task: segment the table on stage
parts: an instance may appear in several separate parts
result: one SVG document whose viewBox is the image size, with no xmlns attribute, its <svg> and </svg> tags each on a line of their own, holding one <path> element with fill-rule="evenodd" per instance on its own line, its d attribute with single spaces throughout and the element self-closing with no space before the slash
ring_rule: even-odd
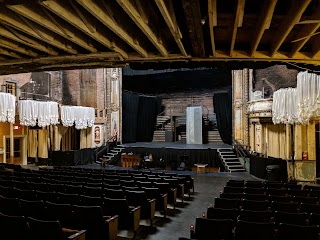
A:
<svg viewBox="0 0 320 240">
<path fill-rule="evenodd" d="M 197 173 L 205 173 L 206 171 L 206 167 L 209 165 L 207 164 L 198 163 L 193 165 L 197 167 Z"/>
</svg>

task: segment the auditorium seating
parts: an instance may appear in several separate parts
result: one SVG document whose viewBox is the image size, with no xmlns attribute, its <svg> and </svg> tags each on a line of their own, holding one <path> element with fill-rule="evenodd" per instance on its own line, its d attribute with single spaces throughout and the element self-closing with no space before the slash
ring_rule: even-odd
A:
<svg viewBox="0 0 320 240">
<path fill-rule="evenodd" d="M 216 238 L 218 239 L 251 240 L 281 240 L 320 239 L 320 202 L 320 195 L 318 192 L 319 187 L 313 187 L 309 185 L 301 185 L 292 183 L 259 181 L 244 181 L 233 180 L 227 182 L 220 193 L 220 197 L 216 197 L 213 204 L 207 208 L 206 214 L 202 214 L 201 218 L 196 218 L 196 223 L 191 225 L 192 227 L 190 234 L 190 239 L 200 239 L 204 236 L 199 235 L 199 231 L 211 234 L 209 239 L 217 239 L 212 237 L 217 226 L 222 229 L 227 228 L 230 224 L 226 224 L 224 228 L 217 223 L 216 226 L 210 226 L 209 222 L 204 224 L 197 228 L 200 219 L 204 222 L 208 220 L 228 220 L 233 223 L 230 238 Z"/>
</svg>

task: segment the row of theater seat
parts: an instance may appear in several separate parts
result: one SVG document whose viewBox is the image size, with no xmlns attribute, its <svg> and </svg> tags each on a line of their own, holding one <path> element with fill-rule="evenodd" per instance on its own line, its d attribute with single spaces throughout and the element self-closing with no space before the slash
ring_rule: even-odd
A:
<svg viewBox="0 0 320 240">
<path fill-rule="evenodd" d="M 106 172 L 100 173 L 93 172 L 85 177 L 83 175 L 79 177 L 79 173 L 88 174 L 83 171 L 79 171 L 43 170 L 41 171 L 0 172 L 0 194 L 3 194 L 2 200 L 6 198 L 21 198 L 34 203 L 38 201 L 49 202 L 60 205 L 66 204 L 72 206 L 97 206 L 101 208 L 103 215 L 114 216 L 117 220 L 119 230 L 124 229 L 133 230 L 135 235 L 139 227 L 140 219 L 148 219 L 152 222 L 155 210 L 162 211 L 165 216 L 167 204 L 172 204 L 175 208 L 175 201 L 176 191 L 170 181 L 183 185 L 180 181 L 187 183 L 187 187 L 190 191 L 193 187 L 188 179 L 194 180 L 190 177 L 174 175 L 144 173 Z M 9 204 L 0 204 L 3 206 L 0 210 L 8 209 Z M 64 181 L 66 177 L 72 177 L 72 181 Z M 182 187 L 181 192 L 182 200 L 185 193 Z M 80 179 L 76 179 L 75 172 Z M 171 203 L 169 199 L 174 199 Z M 169 180 L 169 183 L 163 181 Z M 136 206 L 132 209 L 130 206 Z M 26 189 L 18 189 L 22 187 Z M 160 190 L 167 192 L 161 192 Z M 9 212 L 3 212 L 9 214 Z"/>
<path fill-rule="evenodd" d="M 314 240 L 319 240 L 319 226 L 303 226 L 291 224 L 281 223 L 277 226 L 274 222 L 252 222 L 239 220 L 234 224 L 233 220 L 227 219 L 209 219 L 200 217 L 196 219 L 194 227 L 190 231 L 190 239 L 207 240 L 254 240 L 299 240 L 303 239 Z M 186 238 L 180 238 L 180 240 L 186 240 Z"/>
<path fill-rule="evenodd" d="M 280 182 L 238 181 L 228 181 L 223 190 L 227 192 L 220 192 L 220 197 L 215 199 L 214 204 L 207 208 L 206 212 L 202 213 L 202 217 L 196 218 L 195 224 L 190 230 L 190 239 L 197 239 L 212 239 L 230 239 L 243 240 L 270 239 L 289 240 L 302 239 L 319 240 L 320 208 L 317 197 L 310 197 L 310 192 L 317 191 L 317 186 L 313 187 L 311 186 L 302 190 L 301 185 Z M 270 189 L 285 190 L 285 196 L 277 195 L 268 195 Z M 303 190 L 308 194 L 301 194 Z M 298 193 L 296 197 L 294 193 Z M 276 188 L 269 188 L 272 186 Z"/>
</svg>

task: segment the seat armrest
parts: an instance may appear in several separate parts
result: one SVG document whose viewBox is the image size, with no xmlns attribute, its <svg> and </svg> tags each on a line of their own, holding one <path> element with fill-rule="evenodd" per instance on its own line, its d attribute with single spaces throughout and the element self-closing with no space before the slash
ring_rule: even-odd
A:
<svg viewBox="0 0 320 240">
<path fill-rule="evenodd" d="M 140 219 L 140 215 L 141 207 L 139 206 L 134 208 L 130 211 L 133 216 L 133 229 L 135 233 L 139 228 Z"/>
<path fill-rule="evenodd" d="M 73 234 L 68 237 L 68 239 L 73 240 L 85 240 L 85 236 L 86 230 L 82 230 L 78 231 L 79 232 Z"/>
<path fill-rule="evenodd" d="M 105 224 L 107 225 L 109 240 L 117 240 L 118 228 L 118 215 L 114 215 L 116 216 L 109 216 L 109 217 L 107 220 L 106 217 L 108 217 L 108 216 L 104 216 Z"/>
<path fill-rule="evenodd" d="M 151 219 L 153 219 L 155 214 L 156 203 L 156 199 L 152 199 L 148 200 L 150 204 L 150 209 L 151 211 L 150 215 L 151 213 Z"/>
</svg>

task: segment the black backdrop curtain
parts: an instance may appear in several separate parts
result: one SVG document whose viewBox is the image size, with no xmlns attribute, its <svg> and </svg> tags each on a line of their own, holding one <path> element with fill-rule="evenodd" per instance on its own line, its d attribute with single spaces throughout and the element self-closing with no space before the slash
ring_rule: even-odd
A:
<svg viewBox="0 0 320 240">
<path fill-rule="evenodd" d="M 122 139 L 123 143 L 137 142 L 136 141 L 136 134 L 137 128 L 136 128 L 138 116 L 139 99 L 139 95 L 132 93 L 128 92 L 124 92 L 122 96 L 122 105 L 123 109 L 122 124 Z"/>
<path fill-rule="evenodd" d="M 123 95 L 123 138 L 123 143 L 142 142 L 152 142 L 153 136 L 157 116 L 161 110 L 162 97 L 157 97 L 141 95 L 137 93 L 128 92 L 124 92 Z"/>
<path fill-rule="evenodd" d="M 214 111 L 216 115 L 217 123 L 217 125 L 222 141 L 227 144 L 232 144 L 232 89 L 231 89 L 226 93 L 215 93 L 213 99 Z"/>
</svg>

